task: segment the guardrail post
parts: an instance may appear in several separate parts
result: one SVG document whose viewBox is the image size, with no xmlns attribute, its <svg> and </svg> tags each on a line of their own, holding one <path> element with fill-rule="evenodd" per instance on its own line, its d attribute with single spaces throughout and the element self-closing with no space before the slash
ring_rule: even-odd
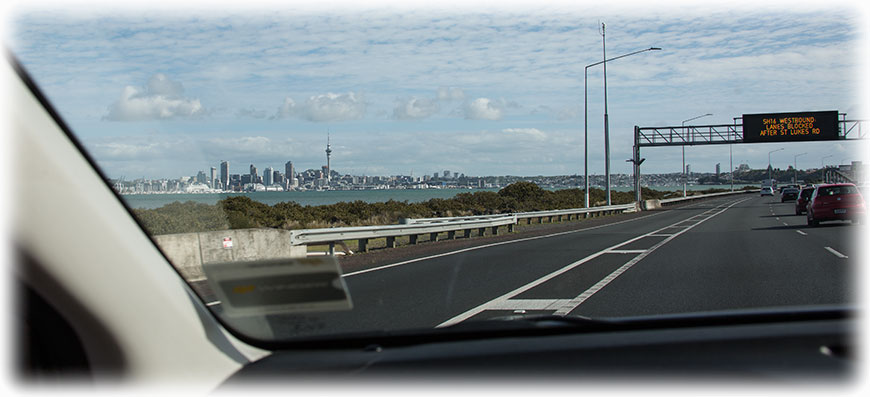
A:
<svg viewBox="0 0 870 397">
<path fill-rule="evenodd" d="M 438 232 L 432 232 L 434 233 L 430 233 L 430 236 L 429 241 L 434 242 L 438 241 Z"/>
<path fill-rule="evenodd" d="M 497 236 L 498 234 L 498 226 L 493 226 L 491 229 L 491 233 L 493 236 Z"/>
<path fill-rule="evenodd" d="M 358 240 L 358 252 L 368 252 L 367 248 L 368 240 L 369 239 L 362 238 Z"/>
<path fill-rule="evenodd" d="M 409 236 L 410 241 L 409 242 L 410 245 L 415 245 L 417 244 L 418 236 L 419 235 L 413 234 Z"/>
<path fill-rule="evenodd" d="M 448 231 L 447 239 L 449 240 L 453 240 L 457 237 L 455 237 L 456 232 L 454 231 Z"/>
<path fill-rule="evenodd" d="M 515 230 L 515 224 L 509 224 L 508 227 L 508 233 L 513 233 Z"/>
<path fill-rule="evenodd" d="M 464 229 L 463 232 L 463 237 L 466 238 L 470 238 L 471 236 L 472 229 Z"/>
<path fill-rule="evenodd" d="M 329 242 L 328 249 L 328 255 L 333 256 L 335 255 L 335 242 Z"/>
<path fill-rule="evenodd" d="M 389 248 L 396 248 L 396 238 L 393 236 L 389 236 L 391 237 L 386 237 L 386 247 Z"/>
<path fill-rule="evenodd" d="M 561 223 L 562 221 L 562 217 L 563 217 L 562 215 L 558 215 L 557 220 L 557 221 Z"/>
<path fill-rule="evenodd" d="M 479 228 L 478 232 L 478 236 L 484 236 L 485 234 L 485 227 L 480 227 L 482 228 Z"/>
</svg>

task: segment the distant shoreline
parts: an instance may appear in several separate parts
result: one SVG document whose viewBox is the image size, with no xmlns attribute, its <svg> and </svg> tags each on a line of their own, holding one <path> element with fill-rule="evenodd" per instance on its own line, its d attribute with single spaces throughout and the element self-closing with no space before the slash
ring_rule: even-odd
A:
<svg viewBox="0 0 870 397">
<path fill-rule="evenodd" d="M 395 189 L 300 191 L 274 192 L 235 192 L 205 193 L 156 193 L 125 194 L 121 196 L 125 203 L 132 208 L 141 209 L 154 209 L 176 201 L 184 202 L 191 201 L 212 205 L 216 204 L 219 200 L 229 197 L 245 196 L 268 205 L 273 205 L 280 202 L 292 201 L 302 205 L 327 205 L 342 202 L 362 201 L 367 203 L 384 202 L 391 200 L 399 201 L 420 202 L 435 198 L 442 199 L 451 198 L 461 193 L 470 193 L 484 191 L 498 191 L 500 188 L 490 188 L 470 189 L 457 188 L 453 189 Z M 731 185 L 688 185 L 687 190 L 692 191 L 712 189 L 729 189 Z M 681 191 L 683 186 L 650 186 L 651 189 L 662 191 Z M 612 187 L 613 191 L 623 192 L 634 190 L 628 187 Z M 733 189 L 737 190 L 745 186 L 756 186 L 752 184 L 735 184 Z M 562 188 L 542 188 L 546 190 L 555 190 L 574 189 L 569 187 Z M 589 188 L 604 189 L 594 185 Z"/>
</svg>

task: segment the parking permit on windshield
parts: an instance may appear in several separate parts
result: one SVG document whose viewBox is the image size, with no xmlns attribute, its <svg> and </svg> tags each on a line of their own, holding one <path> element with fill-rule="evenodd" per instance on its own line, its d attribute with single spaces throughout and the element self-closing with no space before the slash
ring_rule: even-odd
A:
<svg viewBox="0 0 870 397">
<path fill-rule="evenodd" d="M 292 313 L 348 310 L 353 307 L 336 258 L 331 256 L 321 256 L 306 258 L 289 258 L 252 261 L 241 261 L 204 264 L 203 269 L 210 286 L 220 301 L 226 315 L 233 317 L 260 316 L 271 314 L 288 314 Z"/>
</svg>

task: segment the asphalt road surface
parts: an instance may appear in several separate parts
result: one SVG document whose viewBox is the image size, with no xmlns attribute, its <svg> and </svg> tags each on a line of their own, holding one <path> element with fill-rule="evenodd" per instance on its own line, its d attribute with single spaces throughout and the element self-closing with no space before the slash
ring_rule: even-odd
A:
<svg viewBox="0 0 870 397">
<path fill-rule="evenodd" d="M 673 209 L 649 212 L 626 220 L 615 216 L 612 223 L 568 231 L 497 243 L 482 242 L 482 246 L 395 263 L 387 263 L 344 275 L 354 308 L 348 311 L 269 316 L 268 323 L 277 338 L 317 334 L 442 327 L 467 321 L 518 314 L 549 314 L 612 317 L 787 306 L 849 303 L 854 302 L 854 266 L 860 262 L 859 240 L 866 226 L 837 221 L 814 228 L 807 227 L 805 216 L 795 216 L 793 202 L 780 203 L 778 196 L 766 197 L 747 194 L 707 200 Z"/>
</svg>

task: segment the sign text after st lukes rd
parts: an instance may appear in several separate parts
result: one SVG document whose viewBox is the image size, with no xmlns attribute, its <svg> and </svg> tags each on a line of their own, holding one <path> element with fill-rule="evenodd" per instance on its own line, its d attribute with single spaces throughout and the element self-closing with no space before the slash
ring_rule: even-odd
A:
<svg viewBox="0 0 870 397">
<path fill-rule="evenodd" d="M 784 142 L 815 141 L 822 140 L 840 140 L 838 129 L 838 111 L 816 111 L 812 112 L 777 113 L 761 114 L 743 114 L 743 143 Z"/>
</svg>

